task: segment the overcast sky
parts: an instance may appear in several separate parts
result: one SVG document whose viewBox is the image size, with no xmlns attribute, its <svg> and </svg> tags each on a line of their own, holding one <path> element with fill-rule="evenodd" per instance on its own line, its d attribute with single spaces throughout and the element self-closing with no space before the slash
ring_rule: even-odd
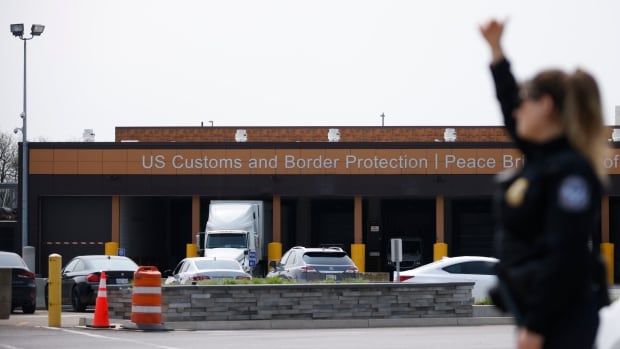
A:
<svg viewBox="0 0 620 349">
<path fill-rule="evenodd" d="M 114 141 L 114 126 L 197 126 L 212 119 L 216 126 L 265 125 L 380 125 L 380 113 L 386 112 L 386 125 L 497 125 L 500 121 L 488 70 L 489 54 L 477 30 L 477 25 L 490 16 L 510 17 L 504 44 L 519 78 L 525 78 L 546 67 L 572 69 L 581 65 L 597 77 L 603 92 L 607 123 L 613 123 L 613 107 L 620 103 L 620 1 L 482 0 L 373 0 L 266 0 L 170 1 L 0 0 L 0 131 L 11 131 L 21 125 L 22 95 L 22 43 L 9 33 L 9 23 L 46 24 L 44 35 L 28 42 L 29 76 L 29 139 L 79 140 L 84 128 L 94 128 L 97 141 Z"/>
</svg>

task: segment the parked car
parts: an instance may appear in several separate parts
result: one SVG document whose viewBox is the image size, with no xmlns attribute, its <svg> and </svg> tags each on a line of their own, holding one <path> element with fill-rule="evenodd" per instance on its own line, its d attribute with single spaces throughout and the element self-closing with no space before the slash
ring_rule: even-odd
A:
<svg viewBox="0 0 620 349">
<path fill-rule="evenodd" d="M 237 260 L 206 257 L 194 257 L 183 259 L 172 272 L 165 273 L 166 279 L 165 284 L 196 284 L 196 282 L 204 280 L 229 279 L 244 280 L 249 280 L 253 277 L 249 273 L 245 272 L 242 266 Z M 167 274 L 172 274 L 168 276 Z"/>
<path fill-rule="evenodd" d="M 0 268 L 8 268 L 12 269 L 12 299 L 11 312 L 16 308 L 20 307 L 24 313 L 31 314 L 35 312 L 36 308 L 36 291 L 35 274 L 31 272 L 26 264 L 18 254 L 10 252 L 0 252 Z"/>
<path fill-rule="evenodd" d="M 494 267 L 498 263 L 497 259 L 488 257 L 468 256 L 460 257 L 445 257 L 442 259 L 417 268 L 401 272 L 400 277 L 401 282 L 426 284 L 427 283 L 434 283 L 457 282 L 462 281 L 475 283 L 472 291 L 472 295 L 476 301 L 482 301 L 488 298 L 488 292 L 497 282 L 497 278 L 494 271 Z"/>
<path fill-rule="evenodd" d="M 133 278 L 134 272 L 138 269 L 138 265 L 128 257 L 120 256 L 94 255 L 76 256 L 66 265 L 62 271 L 62 305 L 70 304 L 75 312 L 84 312 L 87 306 L 94 305 L 96 301 L 101 272 L 105 271 L 107 279 L 107 285 L 126 285 L 130 284 Z M 46 286 L 46 301 L 47 303 L 48 290 Z"/>
<path fill-rule="evenodd" d="M 620 348 L 620 334 L 618 330 L 618 325 L 620 322 L 620 299 L 617 300 L 609 306 L 602 308 L 599 313 L 600 319 L 600 325 L 598 329 L 596 344 L 596 348 L 601 349 L 616 349 Z"/>
<path fill-rule="evenodd" d="M 273 270 L 267 276 L 278 276 L 286 279 L 304 281 L 333 280 L 342 280 L 357 277 L 358 269 L 354 263 L 342 249 L 338 247 L 318 248 L 307 248 L 298 246 L 291 249 L 284 254 L 280 262 L 273 266 Z"/>
</svg>

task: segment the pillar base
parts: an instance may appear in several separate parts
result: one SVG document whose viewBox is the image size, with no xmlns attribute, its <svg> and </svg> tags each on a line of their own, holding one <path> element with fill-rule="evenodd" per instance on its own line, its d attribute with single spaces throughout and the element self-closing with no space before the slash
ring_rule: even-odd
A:
<svg viewBox="0 0 620 349">
<path fill-rule="evenodd" d="M 198 257 L 198 247 L 197 245 L 192 243 L 188 243 L 187 245 L 186 243 L 186 256 L 187 258 Z"/>
<path fill-rule="evenodd" d="M 365 272 L 365 244 L 352 244 L 351 247 L 351 258 L 361 273 Z"/>
<path fill-rule="evenodd" d="M 448 245 L 445 243 L 435 243 L 433 246 L 433 260 L 436 261 L 448 256 Z"/>
<path fill-rule="evenodd" d="M 614 244 L 607 242 L 605 243 L 601 243 L 600 247 L 601 255 L 605 263 L 607 275 L 607 279 L 608 285 L 614 285 Z"/>
<path fill-rule="evenodd" d="M 281 260 L 282 254 L 282 244 L 279 242 L 272 242 L 268 244 L 268 263 L 270 263 L 273 261 L 277 263 Z"/>
<path fill-rule="evenodd" d="M 119 244 L 116 242 L 106 242 L 104 246 L 105 251 L 105 255 L 113 256 L 117 256 L 118 254 Z"/>
</svg>

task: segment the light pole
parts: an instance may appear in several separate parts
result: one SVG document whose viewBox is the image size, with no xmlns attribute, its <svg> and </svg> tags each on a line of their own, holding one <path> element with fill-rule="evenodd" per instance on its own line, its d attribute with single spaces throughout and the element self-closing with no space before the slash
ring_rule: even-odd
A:
<svg viewBox="0 0 620 349">
<path fill-rule="evenodd" d="M 40 36 L 45 29 L 45 25 L 33 24 L 31 27 L 30 37 L 24 37 L 24 24 L 10 24 L 11 33 L 23 41 L 23 112 L 21 113 L 22 121 L 22 126 L 21 130 L 23 139 L 22 142 L 22 212 L 21 216 L 22 224 L 22 244 L 23 256 L 27 263 L 29 268 L 34 272 L 34 253 L 26 258 L 28 242 L 28 154 L 27 127 L 27 54 L 27 41 L 32 39 L 36 36 Z M 32 258 L 31 264 L 27 262 Z"/>
</svg>

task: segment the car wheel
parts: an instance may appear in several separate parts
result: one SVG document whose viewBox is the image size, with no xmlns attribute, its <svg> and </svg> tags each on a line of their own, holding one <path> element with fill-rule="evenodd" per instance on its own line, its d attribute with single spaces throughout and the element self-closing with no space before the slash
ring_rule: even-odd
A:
<svg viewBox="0 0 620 349">
<path fill-rule="evenodd" d="M 82 303 L 80 297 L 79 292 L 75 286 L 72 290 L 71 302 L 73 310 L 76 312 L 84 312 L 86 308 L 86 305 Z"/>
<path fill-rule="evenodd" d="M 32 303 L 28 304 L 22 305 L 22 309 L 23 313 L 28 314 L 32 314 L 35 312 L 36 308 L 36 304 L 35 303 Z"/>
</svg>

